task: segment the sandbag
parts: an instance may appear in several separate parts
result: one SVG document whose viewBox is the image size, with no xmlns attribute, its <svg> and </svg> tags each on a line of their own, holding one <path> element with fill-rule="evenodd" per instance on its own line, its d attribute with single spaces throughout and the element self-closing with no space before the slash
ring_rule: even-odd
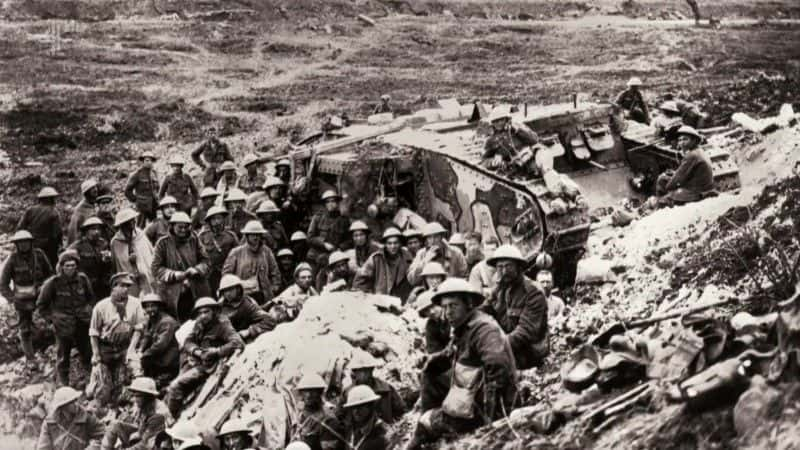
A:
<svg viewBox="0 0 800 450">
<path fill-rule="evenodd" d="M 586 284 L 610 282 L 615 280 L 615 275 L 612 269 L 613 261 L 603 259 L 599 257 L 590 257 L 580 260 L 577 265 L 576 276 L 576 283 L 582 283 Z"/>
</svg>

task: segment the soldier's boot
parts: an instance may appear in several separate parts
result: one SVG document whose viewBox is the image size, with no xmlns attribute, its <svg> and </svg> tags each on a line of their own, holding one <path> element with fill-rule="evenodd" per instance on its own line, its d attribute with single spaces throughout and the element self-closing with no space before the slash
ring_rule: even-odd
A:
<svg viewBox="0 0 800 450">
<path fill-rule="evenodd" d="M 38 363 L 35 356 L 35 353 L 32 341 L 31 331 L 27 330 L 20 330 L 19 335 L 20 344 L 23 352 L 26 359 L 26 367 L 28 371 L 38 371 L 39 369 Z"/>
</svg>

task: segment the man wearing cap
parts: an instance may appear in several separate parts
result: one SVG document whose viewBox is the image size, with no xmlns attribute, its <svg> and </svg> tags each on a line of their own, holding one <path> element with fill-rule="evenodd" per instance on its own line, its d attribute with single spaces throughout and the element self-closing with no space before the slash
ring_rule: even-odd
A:
<svg viewBox="0 0 800 450">
<path fill-rule="evenodd" d="M 232 161 L 226 161 L 216 169 L 221 174 L 216 185 L 216 190 L 222 198 L 226 197 L 231 189 L 237 189 L 238 177 L 236 166 Z M 217 204 L 221 206 L 221 203 Z"/>
<path fill-rule="evenodd" d="M 218 204 L 219 193 L 213 187 L 204 187 L 200 193 L 200 205 L 195 211 L 192 217 L 192 225 L 194 230 L 198 231 L 203 227 L 208 210 Z"/>
<path fill-rule="evenodd" d="M 159 393 L 153 378 L 139 377 L 134 379 L 127 389 L 135 406 L 134 412 L 128 416 L 113 421 L 106 431 L 101 444 L 100 450 L 113 450 L 118 448 L 125 450 L 152 450 L 155 446 L 156 437 L 163 432 L 173 419 L 165 404 L 158 399 Z M 135 432 L 138 438 L 135 443 L 131 440 Z"/>
<path fill-rule="evenodd" d="M 53 395 L 49 412 L 42 424 L 38 440 L 36 444 L 36 450 L 84 450 L 97 444 L 104 437 L 104 425 L 90 413 L 83 408 L 78 402 L 81 396 L 80 392 L 69 387 L 60 387 Z"/>
<path fill-rule="evenodd" d="M 191 229 L 191 222 L 187 214 L 183 212 L 175 212 L 170 219 L 170 234 L 160 239 L 155 247 L 151 270 L 158 282 L 157 292 L 169 307 L 171 312 L 180 321 L 185 320 L 190 314 L 195 299 L 209 295 L 211 291 L 208 281 L 209 267 L 208 258 L 196 235 Z"/>
<path fill-rule="evenodd" d="M 315 260 L 321 255 L 330 253 L 335 250 L 346 250 L 351 246 L 349 240 L 349 219 L 340 214 L 339 205 L 341 198 L 334 190 L 328 190 L 322 196 L 322 200 L 325 206 L 324 210 L 319 212 L 312 217 L 307 234 L 310 246 L 309 257 Z"/>
<path fill-rule="evenodd" d="M 350 270 L 348 257 L 344 252 L 338 251 L 334 251 L 329 255 L 327 266 L 323 269 L 318 270 L 316 278 L 316 287 L 319 292 L 332 292 L 346 290 L 350 290 L 353 284 L 354 273 Z"/>
<path fill-rule="evenodd" d="M 159 239 L 169 234 L 170 222 L 172 215 L 176 212 L 179 205 L 177 200 L 171 196 L 166 196 L 159 201 L 159 208 L 161 212 L 161 217 L 158 217 L 154 220 L 145 228 L 144 233 L 153 245 L 157 243 Z"/>
<path fill-rule="evenodd" d="M 264 305 L 280 292 L 281 276 L 274 254 L 263 242 L 263 237 L 267 233 L 259 221 L 251 221 L 242 229 L 243 243 L 232 250 L 226 259 L 222 270 L 223 274 L 233 274 L 239 277 L 242 281 L 244 293 L 252 297 L 260 305 Z"/>
<path fill-rule="evenodd" d="M 309 264 L 304 262 L 297 265 L 294 271 L 294 278 L 295 282 L 287 288 L 275 299 L 275 304 L 283 304 L 290 319 L 297 317 L 297 316 L 308 297 L 319 295 L 317 291 L 313 286 L 313 270 Z"/>
<path fill-rule="evenodd" d="M 289 245 L 289 239 L 282 223 L 279 219 L 281 212 L 275 204 L 270 200 L 265 200 L 258 207 L 256 214 L 263 226 L 268 231 L 264 236 L 266 245 L 274 252 Z"/>
<path fill-rule="evenodd" d="M 67 244 L 71 244 L 79 238 L 79 233 L 80 227 L 86 219 L 96 215 L 95 204 L 96 200 L 100 193 L 99 183 L 93 178 L 83 182 L 81 185 L 82 199 L 73 210 L 67 230 Z"/>
<path fill-rule="evenodd" d="M 57 381 L 60 386 L 69 386 L 70 355 L 73 348 L 78 348 L 81 360 L 87 372 L 91 366 L 92 352 L 89 336 L 89 327 L 95 298 L 89 278 L 78 270 L 80 255 L 75 250 L 66 250 L 60 256 L 55 275 L 46 280 L 40 291 L 36 305 L 42 317 L 53 325 L 57 349 Z"/>
<path fill-rule="evenodd" d="M 494 292 L 498 282 L 495 269 L 487 263 L 487 259 L 492 256 L 499 245 L 499 240 L 492 235 L 483 242 L 483 250 L 482 254 L 487 256 L 472 267 L 469 278 L 469 282 L 487 298 Z"/>
<path fill-rule="evenodd" d="M 614 103 L 626 112 L 626 118 L 645 124 L 649 124 L 650 120 L 648 108 L 645 102 L 640 88 L 643 83 L 638 77 L 632 77 L 627 84 L 627 89 L 621 92 L 616 98 Z"/>
<path fill-rule="evenodd" d="M 52 266 L 57 262 L 58 252 L 62 243 L 63 235 L 62 227 L 60 218 L 55 206 L 55 201 L 59 194 L 56 190 L 51 187 L 43 187 L 37 195 L 37 205 L 31 206 L 25 211 L 16 228 L 16 231 L 27 230 L 32 235 L 34 239 L 33 243 L 36 248 L 40 249 L 44 252 Z"/>
<path fill-rule="evenodd" d="M 447 232 L 438 222 L 431 222 L 424 227 L 423 232 L 426 248 L 418 252 L 409 268 L 408 275 L 409 282 L 414 286 L 421 284 L 422 280 L 420 275 L 425 265 L 429 262 L 438 262 L 444 267 L 449 276 L 463 278 L 468 275 L 466 260 L 461 251 L 451 246 L 445 242 L 444 238 Z"/>
<path fill-rule="evenodd" d="M 492 133 L 485 143 L 482 158 L 491 169 L 501 169 L 507 165 L 525 148 L 538 144 L 539 138 L 537 134 L 526 125 L 520 122 L 512 121 L 512 113 L 510 108 L 505 106 L 498 106 L 492 110 L 488 118 L 492 126 Z"/>
<path fill-rule="evenodd" d="M 34 238 L 28 231 L 22 230 L 16 232 L 9 240 L 14 243 L 15 248 L 2 265 L 0 276 L 0 295 L 13 304 L 18 318 L 18 333 L 21 348 L 26 358 L 26 365 L 29 370 L 38 370 L 32 339 L 33 325 L 33 314 L 35 309 L 37 297 L 45 280 L 53 274 L 53 269 L 45 253 L 40 248 L 34 248 Z"/>
<path fill-rule="evenodd" d="M 354 272 L 364 265 L 368 258 L 374 253 L 380 250 L 380 247 L 369 239 L 370 229 L 365 222 L 356 219 L 350 226 L 349 230 L 351 234 L 353 244 L 353 248 L 347 251 L 351 261 L 351 268 Z"/>
<path fill-rule="evenodd" d="M 146 294 L 141 301 L 142 307 L 147 320 L 142 332 L 142 337 L 139 342 L 138 348 L 141 365 L 144 375 L 154 379 L 160 389 L 165 388 L 179 373 L 179 349 L 175 334 L 179 327 L 178 323 L 165 309 L 166 305 L 157 294 Z"/>
<path fill-rule="evenodd" d="M 267 159 L 262 157 L 260 158 L 254 154 L 248 154 L 243 161 L 243 165 L 246 171 L 246 173 L 238 179 L 236 186 L 247 194 L 251 194 L 261 189 L 266 179 L 265 175 L 259 172 L 260 165 Z"/>
<path fill-rule="evenodd" d="M 191 158 L 199 167 L 205 171 L 203 182 L 203 186 L 216 186 L 221 174 L 216 169 L 226 161 L 233 161 L 234 159 L 228 146 L 219 140 L 215 135 L 210 135 L 207 141 L 191 152 Z"/>
<path fill-rule="evenodd" d="M 252 435 L 250 430 L 244 420 L 240 419 L 230 419 L 223 424 L 217 437 L 221 445 L 221 450 L 244 450 L 253 449 L 255 444 L 255 440 Z"/>
<path fill-rule="evenodd" d="M 245 342 L 255 340 L 259 335 L 274 329 L 276 325 L 268 313 L 259 306 L 254 299 L 244 293 L 244 288 L 241 279 L 235 275 L 227 274 L 222 277 L 218 292 L 217 292 L 221 306 L 220 312 L 221 316 L 226 317 Z"/>
<path fill-rule="evenodd" d="M 152 292 L 153 288 L 150 283 L 151 276 L 149 264 L 144 274 L 139 268 L 138 254 L 136 240 L 147 239 L 136 226 L 137 212 L 127 207 L 116 214 L 114 224 L 116 231 L 110 242 L 110 251 L 115 273 L 122 272 L 130 273 L 137 284 L 130 289 L 130 295 L 137 297 L 141 294 Z"/>
<path fill-rule="evenodd" d="M 345 438 L 348 448 L 355 450 L 382 450 L 390 448 L 389 430 L 380 413 L 380 397 L 367 385 L 357 385 L 350 390 L 347 396 L 347 400 L 343 407 L 346 419 Z"/>
<path fill-rule="evenodd" d="M 703 138 L 694 128 L 684 125 L 678 131 L 678 149 L 685 153 L 677 170 L 664 172 L 658 178 L 656 184 L 656 193 L 659 197 L 658 202 L 660 206 L 668 206 L 676 204 L 682 204 L 701 200 L 704 194 L 714 190 L 713 177 L 713 169 L 710 159 L 699 146 Z"/>
<path fill-rule="evenodd" d="M 409 228 L 403 232 L 405 243 L 405 247 L 410 253 L 413 259 L 418 253 L 423 247 L 423 240 L 421 231 L 414 228 Z"/>
<path fill-rule="evenodd" d="M 327 386 L 324 380 L 317 374 L 313 372 L 307 372 L 295 387 L 303 407 L 298 412 L 296 421 L 287 420 L 285 432 L 285 443 L 296 441 L 305 442 L 312 450 L 337 450 L 343 448 L 344 430 L 334 412 L 334 406 L 326 404 L 323 398 L 323 394 Z"/>
<path fill-rule="evenodd" d="M 186 368 L 168 387 L 167 404 L 174 418 L 178 416 L 183 405 L 183 401 L 189 393 L 201 385 L 216 368 L 220 359 L 229 357 L 237 350 L 244 349 L 244 342 L 226 317 L 220 315 L 220 305 L 213 299 L 209 297 L 203 297 L 197 300 L 194 309 L 196 320 L 184 343 L 183 350 L 188 357 Z"/>
<path fill-rule="evenodd" d="M 380 419 L 386 423 L 391 424 L 400 419 L 405 411 L 405 405 L 395 388 L 386 382 L 374 376 L 374 369 L 380 365 L 378 361 L 366 352 L 358 352 L 349 363 L 352 385 L 345 389 L 342 396 L 342 404 L 344 404 L 344 400 L 349 397 L 349 393 L 358 386 L 367 386 L 379 397 L 376 401 L 375 409 Z"/>
<path fill-rule="evenodd" d="M 163 198 L 166 196 L 174 197 L 178 203 L 178 209 L 190 215 L 192 208 L 197 204 L 198 190 L 190 176 L 183 172 L 184 162 L 182 157 L 176 155 L 170 158 L 169 162 L 172 172 L 165 177 L 159 190 L 159 198 Z"/>
<path fill-rule="evenodd" d="M 547 302 L 541 287 L 523 274 L 526 260 L 515 246 L 507 244 L 499 247 L 486 262 L 496 269 L 499 280 L 498 287 L 483 306 L 483 311 L 494 317 L 508 336 L 509 342 L 513 351 L 517 367 L 522 370 L 540 365 L 544 357 L 549 353 L 548 316 Z"/>
<path fill-rule="evenodd" d="M 382 235 L 383 249 L 374 253 L 369 257 L 361 268 L 357 270 L 353 282 L 353 289 L 371 293 L 389 295 L 400 298 L 401 302 L 405 303 L 411 290 L 411 286 L 406 276 L 412 256 L 401 245 L 402 233 L 395 228 L 389 228 Z"/>
<path fill-rule="evenodd" d="M 130 377 L 127 361 L 133 359 L 146 319 L 139 299 L 130 296 L 128 290 L 135 284 L 129 273 L 117 273 L 111 279 L 112 289 L 110 295 L 97 303 L 93 308 L 89 332 L 93 352 L 92 366 L 99 366 L 100 377 L 94 397 L 100 406 L 115 407 L 122 388 Z"/>
<path fill-rule="evenodd" d="M 232 249 L 239 245 L 239 241 L 236 235 L 231 230 L 225 229 L 225 223 L 227 219 L 228 212 L 223 208 L 218 206 L 213 206 L 208 212 L 205 218 L 205 225 L 198 234 L 198 238 L 208 257 L 209 261 L 209 269 L 208 280 L 211 291 L 215 291 L 218 288 L 224 264 Z"/>
<path fill-rule="evenodd" d="M 281 277 L 281 286 L 280 290 L 282 291 L 290 286 L 294 280 L 294 271 L 296 266 L 293 252 L 287 248 L 283 248 L 277 251 L 276 256 Z"/>
<path fill-rule="evenodd" d="M 93 291 L 97 298 L 105 298 L 110 292 L 109 278 L 113 273 L 113 263 L 108 241 L 101 236 L 104 225 L 98 217 L 90 217 L 84 221 L 81 227 L 81 237 L 67 248 L 77 251 L 80 257 L 79 271 L 87 275 L 92 284 Z"/>
<path fill-rule="evenodd" d="M 158 179 L 155 170 L 152 168 L 156 158 L 152 152 L 146 151 L 139 158 L 141 166 L 128 178 L 124 192 L 127 199 L 134 204 L 139 216 L 137 225 L 142 228 L 146 225 L 147 221 L 153 221 L 156 217 L 156 210 L 158 201 L 159 185 Z"/>
<path fill-rule="evenodd" d="M 228 229 L 234 232 L 240 240 L 243 236 L 241 231 L 248 222 L 259 220 L 256 216 L 245 209 L 246 195 L 240 190 L 235 188 L 230 190 L 224 198 L 224 205 L 228 212 L 228 220 L 226 225 Z"/>
<path fill-rule="evenodd" d="M 96 217 L 102 221 L 103 225 L 101 229 L 101 237 L 109 243 L 115 232 L 114 225 L 115 208 L 114 197 L 110 194 L 102 194 L 97 199 L 97 208 Z"/>
<path fill-rule="evenodd" d="M 442 307 L 448 320 L 453 328 L 453 344 L 443 351 L 430 356 L 422 375 L 421 396 L 427 397 L 430 405 L 442 405 L 425 411 L 420 418 L 411 441 L 405 449 L 417 449 L 447 433 L 465 434 L 484 424 L 486 419 L 490 422 L 505 416 L 513 407 L 516 395 L 516 368 L 513 355 L 506 335 L 494 319 L 479 309 L 478 305 L 483 302 L 483 296 L 465 280 L 450 278 L 440 285 L 432 300 L 434 304 Z M 455 371 L 449 393 L 431 392 L 431 381 L 449 370 Z M 478 377 L 482 377 L 483 388 L 473 396 L 464 398 L 462 389 L 473 389 Z"/>
</svg>

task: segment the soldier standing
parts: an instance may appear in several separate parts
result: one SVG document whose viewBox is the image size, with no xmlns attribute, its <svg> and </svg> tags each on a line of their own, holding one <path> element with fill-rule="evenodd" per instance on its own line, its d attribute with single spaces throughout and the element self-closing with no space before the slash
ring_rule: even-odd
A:
<svg viewBox="0 0 800 450">
<path fill-rule="evenodd" d="M 81 238 L 74 242 L 69 248 L 74 250 L 80 255 L 79 271 L 85 274 L 90 280 L 94 294 L 99 298 L 105 298 L 110 293 L 109 278 L 113 271 L 113 263 L 108 241 L 101 236 L 102 231 L 105 225 L 98 217 L 90 217 L 81 224 Z"/>
<path fill-rule="evenodd" d="M 650 117 L 648 107 L 644 100 L 642 93 L 640 89 L 643 83 L 641 79 L 637 77 L 632 77 L 627 84 L 627 89 L 620 93 L 615 100 L 616 105 L 622 108 L 626 113 L 626 118 L 645 124 L 650 124 Z"/>
<path fill-rule="evenodd" d="M 159 197 L 163 199 L 167 195 L 175 198 L 178 203 L 178 209 L 188 214 L 191 214 L 191 210 L 197 204 L 198 191 L 193 181 L 189 175 L 183 172 L 183 168 L 185 163 L 182 157 L 175 155 L 169 159 L 169 164 L 173 172 L 166 176 L 162 183 L 159 192 Z"/>
<path fill-rule="evenodd" d="M 237 235 L 238 240 L 242 238 L 241 231 L 249 221 L 257 221 L 258 217 L 244 209 L 247 197 L 240 189 L 235 188 L 230 190 L 228 194 L 224 199 L 224 204 L 229 214 L 228 217 L 227 228 Z"/>
<path fill-rule="evenodd" d="M 83 197 L 79 203 L 74 209 L 67 230 L 67 244 L 71 244 L 79 238 L 79 230 L 84 221 L 90 217 L 95 216 L 96 212 L 95 207 L 96 200 L 99 195 L 99 183 L 94 179 L 85 180 L 81 185 L 81 192 Z"/>
<path fill-rule="evenodd" d="M 349 238 L 349 219 L 341 214 L 339 208 L 339 204 L 341 197 L 335 191 L 329 190 L 322 194 L 322 200 L 325 206 L 324 210 L 319 212 L 312 217 L 307 234 L 310 246 L 308 257 L 314 261 L 318 261 L 320 256 L 328 254 L 336 250 L 345 250 L 350 247 Z"/>
<path fill-rule="evenodd" d="M 244 288 L 244 293 L 252 297 L 260 305 L 264 305 L 280 292 L 281 282 L 281 275 L 274 254 L 263 242 L 263 236 L 267 233 L 259 221 L 251 221 L 242 229 L 243 243 L 232 250 L 226 259 L 222 270 L 222 274 L 234 274 L 242 280 Z"/>
<path fill-rule="evenodd" d="M 231 230 L 225 229 L 225 223 L 228 213 L 224 208 L 217 206 L 213 206 L 209 210 L 205 218 L 205 225 L 199 233 L 198 236 L 200 243 L 203 247 L 209 259 L 209 269 L 208 280 L 211 291 L 214 292 L 218 289 L 219 283 L 222 276 L 222 271 L 225 261 L 233 248 L 237 246 L 239 241 L 236 235 Z"/>
<path fill-rule="evenodd" d="M 198 231 L 203 227 L 208 210 L 217 204 L 219 193 L 214 188 L 208 187 L 204 187 L 200 193 L 200 204 L 192 217 L 192 226 L 194 230 Z"/>
<path fill-rule="evenodd" d="M 51 266 L 57 262 L 58 252 L 62 244 L 63 234 L 61 222 L 59 215 L 55 207 L 55 201 L 59 194 L 56 190 L 51 187 L 43 187 L 37 195 L 38 204 L 27 209 L 17 225 L 17 231 L 22 230 L 26 230 L 32 234 L 34 238 L 34 246 L 42 250 L 47 257 Z"/>
<path fill-rule="evenodd" d="M 140 228 L 144 228 L 147 222 L 155 219 L 158 200 L 159 184 L 153 165 L 156 160 L 155 156 L 152 152 L 146 151 L 139 158 L 141 165 L 128 179 L 125 189 L 125 195 L 128 200 L 135 205 L 136 210 L 140 213 L 137 224 Z"/>
<path fill-rule="evenodd" d="M 261 189 L 266 179 L 265 174 L 258 172 L 263 161 L 263 160 L 254 154 L 249 154 L 244 158 L 243 163 L 246 173 L 238 179 L 236 186 L 247 194 L 251 194 Z"/>
<path fill-rule="evenodd" d="M 214 134 L 214 129 L 209 132 L 209 139 L 191 153 L 192 160 L 205 171 L 203 182 L 203 186 L 215 187 L 219 179 L 218 167 L 226 161 L 233 161 L 234 159 L 227 145 L 219 140 Z"/>
</svg>

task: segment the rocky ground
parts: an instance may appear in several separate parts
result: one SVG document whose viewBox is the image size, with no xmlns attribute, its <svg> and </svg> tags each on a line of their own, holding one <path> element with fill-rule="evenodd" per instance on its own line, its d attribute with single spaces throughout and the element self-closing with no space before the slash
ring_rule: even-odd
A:
<svg viewBox="0 0 800 450">
<path fill-rule="evenodd" d="M 720 28 L 694 27 L 686 3 L 676 0 L 626 2 L 606 0 L 580 2 L 464 0 L 335 0 L 166 2 L 86 1 L 59 2 L 10 0 L 0 7 L 0 232 L 8 233 L 41 186 L 52 185 L 65 195 L 60 210 L 66 219 L 77 200 L 79 181 L 93 175 L 120 189 L 141 151 L 188 153 L 213 128 L 239 157 L 252 151 L 282 152 L 291 137 L 316 129 L 328 114 L 346 112 L 353 117 L 366 117 L 381 93 L 391 94 L 397 110 L 419 110 L 440 99 L 527 102 L 532 105 L 567 100 L 574 94 L 603 101 L 614 96 L 632 75 L 645 78 L 647 99 L 655 103 L 669 93 L 698 102 L 711 114 L 711 125 L 727 125 L 737 110 L 759 117 L 774 115 L 784 102 L 800 110 L 800 27 L 790 21 L 800 19 L 800 6 L 796 2 L 743 0 L 699 2 L 703 11 L 723 20 Z M 569 350 L 608 320 L 656 311 L 664 307 L 732 295 L 743 299 L 733 310 L 768 311 L 793 288 L 780 259 L 797 251 L 797 176 L 793 172 L 800 132 L 796 126 L 763 136 L 746 133 L 716 143 L 729 149 L 739 162 L 744 186 L 740 193 L 644 217 L 625 228 L 606 228 L 592 235 L 590 256 L 612 261 L 620 271 L 615 282 L 577 287 L 568 297 L 573 313 L 562 329 L 547 367 L 527 377 L 535 400 L 555 400 L 562 392 L 557 371 Z M 596 437 L 574 422 L 547 438 L 536 437 L 528 426 L 484 431 L 451 445 L 455 448 L 510 448 L 530 442 L 557 448 L 730 448 L 738 443 L 729 408 L 696 418 L 673 407 L 647 411 Z M 13 319 L 6 319 L 0 334 L 4 363 L 19 356 L 14 350 Z M 4 397 L 7 410 L 35 412 L 39 396 Z M 5 393 L 24 386 L 13 362 L 0 370 Z M 17 422 L 7 421 L 4 431 L 31 435 Z M 359 13 L 374 18 L 374 26 L 356 18 Z"/>
</svg>

